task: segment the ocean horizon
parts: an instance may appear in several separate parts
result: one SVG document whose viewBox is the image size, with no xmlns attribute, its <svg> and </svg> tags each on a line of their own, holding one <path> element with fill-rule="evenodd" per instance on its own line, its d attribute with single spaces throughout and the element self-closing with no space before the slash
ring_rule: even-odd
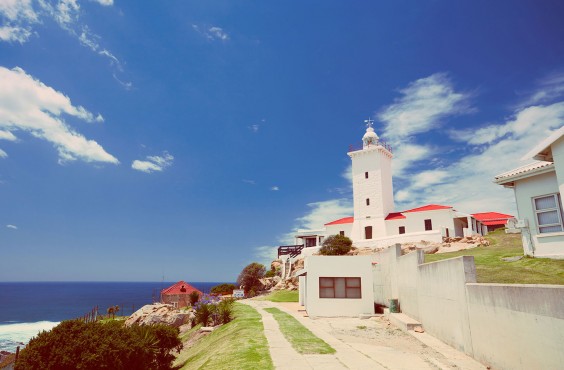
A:
<svg viewBox="0 0 564 370">
<path fill-rule="evenodd" d="M 0 350 L 14 352 L 17 346 L 24 346 L 34 336 L 43 330 L 49 330 L 61 321 L 81 317 L 90 312 L 97 306 L 100 313 L 105 314 L 109 306 L 120 305 L 120 315 L 129 315 L 144 305 L 158 301 L 160 297 L 160 291 L 177 282 L 102 282 L 98 281 L 90 282 L 81 281 L 71 282 L 41 282 L 0 282 Z M 212 287 L 225 282 L 187 282 L 204 293 L 209 293 Z"/>
</svg>

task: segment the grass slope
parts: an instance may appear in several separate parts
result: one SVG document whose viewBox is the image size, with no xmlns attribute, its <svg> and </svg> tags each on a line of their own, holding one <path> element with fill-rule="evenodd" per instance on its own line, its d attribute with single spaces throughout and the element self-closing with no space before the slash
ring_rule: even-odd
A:
<svg viewBox="0 0 564 370">
<path fill-rule="evenodd" d="M 502 257 L 523 256 L 523 250 L 520 234 L 505 234 L 503 230 L 498 230 L 485 237 L 492 243 L 487 247 L 481 247 L 449 253 L 425 255 L 425 262 L 431 262 L 465 255 L 474 256 L 478 283 L 538 284 L 557 284 L 564 285 L 564 260 L 555 260 L 544 258 L 532 258 L 526 257 L 514 262 L 502 261 Z"/>
<path fill-rule="evenodd" d="M 184 369 L 273 369 L 273 364 L 270 356 L 268 344 L 263 332 L 263 327 L 260 314 L 254 308 L 235 302 L 234 307 L 235 320 L 220 327 L 207 336 L 202 338 L 191 348 L 181 351 L 174 363 L 175 366 L 180 366 Z"/>
<path fill-rule="evenodd" d="M 275 302 L 298 302 L 299 298 L 299 293 L 297 290 L 295 291 L 279 290 L 281 291 L 274 291 L 269 294 L 265 296 L 258 297 L 255 299 L 260 300 L 265 300 Z"/>
<path fill-rule="evenodd" d="M 290 315 L 276 308 L 265 308 L 266 311 L 272 314 L 279 324 L 280 330 L 296 351 L 302 354 L 330 354 L 335 353 L 335 350 L 324 341 L 316 336 Z"/>
</svg>

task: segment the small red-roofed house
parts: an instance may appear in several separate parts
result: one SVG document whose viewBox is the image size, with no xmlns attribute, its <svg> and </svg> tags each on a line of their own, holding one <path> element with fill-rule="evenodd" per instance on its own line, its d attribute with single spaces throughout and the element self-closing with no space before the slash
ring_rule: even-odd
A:
<svg viewBox="0 0 564 370">
<path fill-rule="evenodd" d="M 161 291 L 161 303 L 170 304 L 176 307 L 182 307 L 189 306 L 190 302 L 189 295 L 193 292 L 197 292 L 201 297 L 203 293 L 189 284 L 184 281 L 179 281 L 173 285 Z"/>
<path fill-rule="evenodd" d="M 505 227 L 509 219 L 514 218 L 514 216 L 512 215 L 495 212 L 485 212 L 481 213 L 476 213 L 472 214 L 473 217 L 487 227 L 487 231 L 490 232 L 497 229 Z"/>
</svg>

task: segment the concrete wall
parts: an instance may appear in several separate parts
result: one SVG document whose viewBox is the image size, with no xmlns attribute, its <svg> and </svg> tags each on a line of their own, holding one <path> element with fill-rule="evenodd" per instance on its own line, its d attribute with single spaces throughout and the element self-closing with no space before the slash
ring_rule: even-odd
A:
<svg viewBox="0 0 564 370">
<path fill-rule="evenodd" d="M 558 369 L 563 367 L 564 361 L 564 286 L 544 285 L 467 284 L 466 288 L 474 357 L 496 369 Z"/>
<path fill-rule="evenodd" d="M 305 283 L 305 295 L 306 309 L 310 317 L 330 317 L 345 316 L 353 317 L 362 314 L 374 314 L 373 289 L 372 256 L 311 256 L 306 259 L 306 264 L 305 268 L 307 272 Z M 342 298 L 336 299 L 319 297 L 319 277 L 360 277 L 361 281 L 361 290 L 362 298 L 356 299 L 348 299 Z"/>
<path fill-rule="evenodd" d="M 346 236 L 352 239 L 351 235 L 352 229 L 352 223 L 347 223 L 349 224 L 342 224 L 326 225 L 326 229 L 325 234 L 326 237 L 332 235 L 337 235 L 341 232 L 339 231 L 344 231 L 345 235 Z"/>
<path fill-rule="evenodd" d="M 427 332 L 457 349 L 496 369 L 560 369 L 564 363 L 564 285 L 477 284 L 473 257 L 466 256 L 423 264 L 423 254 L 413 253 L 401 256 L 397 247 L 392 247 L 376 255 L 377 264 L 373 270 L 375 303 L 388 304 L 390 298 L 398 298 L 402 312 L 420 321 Z"/>
<path fill-rule="evenodd" d="M 429 231 L 423 231 L 403 234 L 399 234 L 386 237 L 377 238 L 369 240 L 354 240 L 352 245 L 358 248 L 368 247 L 373 248 L 378 248 L 387 247 L 394 244 L 398 243 L 419 242 L 423 240 L 428 241 L 434 243 L 438 243 L 442 242 L 442 234 L 441 230 L 433 230 Z"/>
</svg>

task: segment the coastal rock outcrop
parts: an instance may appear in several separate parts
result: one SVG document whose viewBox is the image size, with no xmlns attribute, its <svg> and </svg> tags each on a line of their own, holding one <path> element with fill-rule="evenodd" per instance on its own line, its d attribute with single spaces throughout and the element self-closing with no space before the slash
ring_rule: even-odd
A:
<svg viewBox="0 0 564 370">
<path fill-rule="evenodd" d="M 145 305 L 130 316 L 125 322 L 125 326 L 130 326 L 135 324 L 140 325 L 163 324 L 175 327 L 179 327 L 190 322 L 194 315 L 191 310 L 181 310 L 174 308 L 172 305 L 157 303 L 149 305 Z"/>
</svg>

